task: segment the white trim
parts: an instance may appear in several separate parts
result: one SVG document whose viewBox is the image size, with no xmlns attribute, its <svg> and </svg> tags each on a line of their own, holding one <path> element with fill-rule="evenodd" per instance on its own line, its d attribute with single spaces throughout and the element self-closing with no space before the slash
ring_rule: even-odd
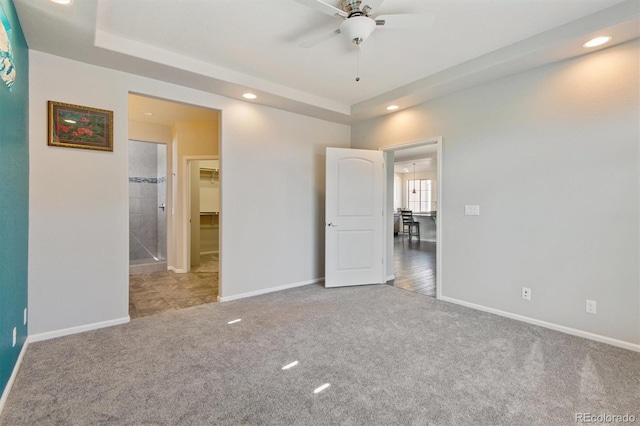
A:
<svg viewBox="0 0 640 426">
<path fill-rule="evenodd" d="M 415 141 L 409 142 L 393 145 L 386 146 L 378 148 L 379 150 L 386 151 L 396 151 L 426 145 L 430 145 L 435 144 L 441 141 L 441 137 L 432 137 Z"/>
<path fill-rule="evenodd" d="M 251 292 L 243 293 L 235 295 L 222 297 L 218 296 L 218 302 L 225 302 L 251 297 L 268 293 L 280 291 L 297 287 L 318 283 L 324 280 L 324 276 L 316 279 L 294 283 L 284 285 Z"/>
<path fill-rule="evenodd" d="M 179 269 L 172 266 L 168 266 L 167 269 L 168 270 L 172 271 L 176 273 L 187 273 L 188 271 L 184 269 Z"/>
<path fill-rule="evenodd" d="M 441 300 L 470 308 L 481 311 L 516 320 L 553 330 L 580 337 L 596 341 L 636 352 L 640 352 L 640 344 L 636 344 L 588 332 L 557 324 L 544 321 L 529 317 L 476 304 L 444 296 L 440 296 Z"/>
<path fill-rule="evenodd" d="M 122 318 L 79 326 L 56 330 L 48 332 L 30 335 L 28 340 L 32 343 L 69 335 L 80 333 L 92 330 L 124 324 L 130 322 L 130 316 L 122 317 Z"/>
<path fill-rule="evenodd" d="M 443 228 L 442 224 L 443 210 L 443 193 L 442 189 L 443 173 L 443 161 L 442 157 L 443 139 L 441 135 L 435 139 L 437 139 L 437 160 L 438 194 L 436 222 L 436 299 L 442 299 L 442 294 L 443 282 L 442 278 L 443 274 L 443 241 L 444 241 L 442 233 Z"/>
<path fill-rule="evenodd" d="M 393 274 L 386 277 L 386 282 L 390 281 L 395 279 L 395 275 Z"/>
<path fill-rule="evenodd" d="M 205 255 L 216 254 L 220 252 L 217 250 L 213 250 L 215 251 L 210 251 L 200 252 L 200 255 Z"/>
<path fill-rule="evenodd" d="M 9 395 L 9 393 L 13 385 L 25 354 L 31 338 L 27 337 L 23 345 L 19 355 L 15 364 L 11 375 L 8 381 L 0 399 L 0 415 L 3 410 Z"/>
</svg>

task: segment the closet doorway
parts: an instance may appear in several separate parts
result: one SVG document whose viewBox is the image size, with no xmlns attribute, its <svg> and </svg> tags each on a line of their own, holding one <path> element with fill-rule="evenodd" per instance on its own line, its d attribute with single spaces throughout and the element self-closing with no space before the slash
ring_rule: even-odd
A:
<svg viewBox="0 0 640 426">
<path fill-rule="evenodd" d="M 213 272 L 218 273 L 219 257 L 219 229 L 220 207 L 220 165 L 218 157 L 198 156 L 200 157 L 186 157 L 189 173 L 188 202 L 189 218 L 185 244 L 190 272 L 194 273 Z"/>
</svg>

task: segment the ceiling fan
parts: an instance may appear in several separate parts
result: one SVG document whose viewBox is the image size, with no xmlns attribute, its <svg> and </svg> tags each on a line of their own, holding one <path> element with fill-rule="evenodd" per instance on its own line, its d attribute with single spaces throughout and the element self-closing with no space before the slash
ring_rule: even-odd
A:
<svg viewBox="0 0 640 426">
<path fill-rule="evenodd" d="M 425 28 L 431 26 L 435 16 L 419 14 L 402 14 L 380 15 L 374 17 L 370 16 L 385 0 L 340 0 L 340 9 L 321 0 L 294 0 L 300 3 L 343 21 L 337 30 L 306 41 L 300 44 L 301 47 L 310 48 L 338 34 L 343 34 L 356 45 L 363 43 L 377 27 L 392 29 Z"/>
</svg>

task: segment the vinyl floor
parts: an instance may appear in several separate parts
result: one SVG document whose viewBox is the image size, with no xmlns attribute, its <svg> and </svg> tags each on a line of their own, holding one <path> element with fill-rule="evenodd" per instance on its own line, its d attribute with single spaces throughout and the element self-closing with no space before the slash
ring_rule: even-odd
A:
<svg viewBox="0 0 640 426">
<path fill-rule="evenodd" d="M 201 255 L 201 264 L 185 274 L 179 274 L 172 271 L 166 271 L 129 275 L 129 314 L 131 319 L 139 318 L 217 301 L 219 290 L 218 269 L 219 259 L 217 254 Z"/>
</svg>

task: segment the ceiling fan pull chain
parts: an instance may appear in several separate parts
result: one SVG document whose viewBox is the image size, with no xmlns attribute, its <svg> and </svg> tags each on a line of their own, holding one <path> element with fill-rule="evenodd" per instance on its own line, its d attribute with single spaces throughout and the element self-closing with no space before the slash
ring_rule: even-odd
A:
<svg viewBox="0 0 640 426">
<path fill-rule="evenodd" d="M 360 47 L 358 44 L 357 49 L 357 54 L 356 59 L 357 57 L 356 64 L 356 77 L 355 81 L 358 82 L 360 81 L 359 72 L 359 59 Z"/>
</svg>

